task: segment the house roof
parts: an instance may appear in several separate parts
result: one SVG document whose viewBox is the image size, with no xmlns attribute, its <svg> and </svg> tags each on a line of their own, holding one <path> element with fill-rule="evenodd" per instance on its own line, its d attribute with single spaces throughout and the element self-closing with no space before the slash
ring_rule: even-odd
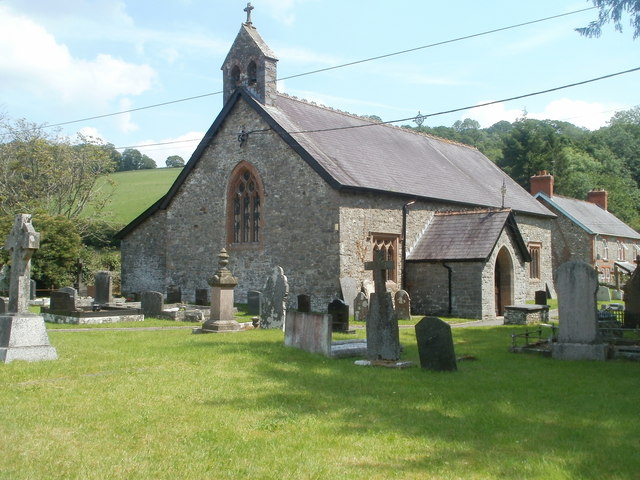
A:
<svg viewBox="0 0 640 480">
<path fill-rule="evenodd" d="M 519 231 L 512 210 L 494 210 L 449 212 L 437 212 L 421 237 L 408 255 L 406 260 L 418 262 L 441 261 L 484 261 L 490 256 L 505 226 L 512 234 L 518 249 L 526 261 L 530 261 L 530 256 Z"/>
<path fill-rule="evenodd" d="M 475 148 L 402 128 L 380 123 L 279 94 L 275 106 L 262 105 L 243 88 L 239 88 L 230 98 L 194 152 L 191 158 L 166 195 L 118 233 L 116 238 L 122 238 L 154 212 L 166 208 L 214 138 L 235 104 L 242 99 L 256 111 L 274 131 L 280 135 L 312 168 L 334 188 L 390 194 L 404 197 L 443 201 L 464 206 L 498 208 L 505 206 L 516 211 L 544 217 L 556 217 L 552 213 Z M 506 188 L 503 204 L 502 191 L 503 184 Z"/>
<path fill-rule="evenodd" d="M 590 234 L 594 235 L 596 234 L 613 236 L 627 238 L 636 240 L 640 239 L 640 234 L 620 220 L 611 213 L 595 204 L 590 202 L 556 195 L 550 197 L 542 192 L 538 192 L 535 196 L 567 217 L 580 227 Z"/>
</svg>

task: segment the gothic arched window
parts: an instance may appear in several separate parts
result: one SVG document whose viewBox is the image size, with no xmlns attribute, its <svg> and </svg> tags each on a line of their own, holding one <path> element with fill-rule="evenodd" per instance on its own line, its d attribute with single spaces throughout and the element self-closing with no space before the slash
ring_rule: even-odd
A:
<svg viewBox="0 0 640 480">
<path fill-rule="evenodd" d="M 247 162 L 241 162 L 232 173 L 229 185 L 228 196 L 227 221 L 228 229 L 228 244 L 256 244 L 260 242 L 262 225 L 263 190 L 261 181 L 257 172 L 253 166 Z"/>
<path fill-rule="evenodd" d="M 255 62 L 251 61 L 248 66 L 247 72 L 248 82 L 248 86 L 252 86 L 257 84 L 257 67 Z"/>
<path fill-rule="evenodd" d="M 230 78 L 231 82 L 230 83 L 233 89 L 234 89 L 240 85 L 240 70 L 238 66 L 234 66 L 231 71 L 230 74 Z"/>
</svg>

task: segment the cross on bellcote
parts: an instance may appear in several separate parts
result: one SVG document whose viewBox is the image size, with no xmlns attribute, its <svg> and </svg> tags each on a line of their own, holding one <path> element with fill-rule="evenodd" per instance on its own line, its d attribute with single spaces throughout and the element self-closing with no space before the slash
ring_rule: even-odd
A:
<svg viewBox="0 0 640 480">
<path fill-rule="evenodd" d="M 247 14 L 246 24 L 250 25 L 252 24 L 251 15 L 251 11 L 255 8 L 251 5 L 250 1 L 244 9 L 244 10 Z"/>
<path fill-rule="evenodd" d="M 394 262 L 390 261 L 384 260 L 384 252 L 381 250 L 373 250 L 373 262 L 365 262 L 365 270 L 372 270 L 373 274 L 376 294 L 380 295 L 386 291 L 385 270 L 390 270 L 394 268 Z"/>
</svg>

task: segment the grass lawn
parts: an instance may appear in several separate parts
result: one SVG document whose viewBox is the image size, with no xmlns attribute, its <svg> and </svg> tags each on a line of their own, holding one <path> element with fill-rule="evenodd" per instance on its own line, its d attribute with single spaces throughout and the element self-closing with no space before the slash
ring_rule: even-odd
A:
<svg viewBox="0 0 640 480">
<path fill-rule="evenodd" d="M 355 366 L 351 359 L 335 360 L 285 347 L 281 330 L 252 330 L 239 333 L 192 335 L 188 330 L 110 331 L 95 328 L 80 332 L 49 330 L 50 339 L 61 358 L 52 362 L 0 364 L 0 478 L 5 479 L 312 479 L 505 479 L 636 479 L 640 470 L 640 409 L 636 395 L 640 390 L 640 362 L 565 362 L 508 352 L 510 334 L 521 327 L 454 328 L 457 355 L 474 355 L 478 360 L 461 362 L 456 373 L 434 373 L 415 368 L 400 370 Z M 405 360 L 418 360 L 413 329 L 400 329 Z"/>
</svg>

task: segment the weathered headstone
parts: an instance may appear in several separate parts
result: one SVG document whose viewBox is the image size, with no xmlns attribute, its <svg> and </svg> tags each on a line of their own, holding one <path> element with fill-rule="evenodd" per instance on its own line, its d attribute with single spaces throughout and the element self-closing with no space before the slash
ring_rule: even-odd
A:
<svg viewBox="0 0 640 480">
<path fill-rule="evenodd" d="M 640 328 L 640 268 L 636 268 L 635 270 L 623 288 L 624 292 L 625 309 L 624 316 L 624 328 Z M 640 256 L 638 259 L 638 265 L 640 265 Z"/>
<path fill-rule="evenodd" d="M 604 285 L 600 285 L 597 290 L 597 301 L 609 301 L 611 300 L 611 296 L 610 289 Z"/>
<path fill-rule="evenodd" d="M 260 325 L 262 329 L 277 328 L 282 328 L 286 317 L 289 289 L 288 282 L 283 270 L 280 266 L 276 266 L 267 280 L 262 293 L 262 299 L 260 321 Z"/>
<path fill-rule="evenodd" d="M 261 310 L 261 297 L 262 295 L 260 291 L 252 290 L 253 291 L 248 291 L 247 296 L 247 314 L 255 316 L 260 316 Z"/>
<path fill-rule="evenodd" d="M 311 299 L 310 295 L 306 294 L 301 294 L 297 296 L 298 305 L 297 312 L 311 313 Z"/>
<path fill-rule="evenodd" d="M 348 305 L 350 315 L 354 315 L 354 301 L 360 289 L 359 283 L 357 279 L 350 277 L 343 277 L 339 279 L 343 298 L 345 304 Z"/>
<path fill-rule="evenodd" d="M 396 316 L 398 320 L 411 320 L 411 306 L 409 294 L 406 291 L 401 289 L 395 293 L 395 306 Z"/>
<path fill-rule="evenodd" d="M 9 293 L 8 312 L 0 316 L 0 361 L 7 363 L 16 360 L 36 361 L 57 359 L 57 351 L 50 345 L 43 317 L 29 312 L 28 307 L 30 287 L 31 256 L 39 248 L 40 234 L 36 232 L 31 222 L 31 215 L 20 214 L 15 217 L 14 224 L 5 244 L 5 249 L 10 250 L 11 266 Z"/>
<path fill-rule="evenodd" d="M 208 288 L 197 288 L 195 291 L 195 301 L 197 305 L 204 305 L 202 306 L 210 305 L 210 289 Z"/>
<path fill-rule="evenodd" d="M 331 352 L 331 323 L 329 315 L 314 314 L 303 312 L 289 310 L 287 314 L 285 325 L 285 345 L 302 349 L 312 353 L 318 353 L 329 356 Z"/>
<path fill-rule="evenodd" d="M 229 260 L 229 256 L 223 247 L 218 255 L 219 261 L 219 267 L 216 273 L 207 281 L 211 286 L 211 305 L 210 318 L 202 325 L 202 332 L 229 332 L 241 330 L 241 326 L 235 319 L 234 296 L 234 289 L 238 283 L 238 281 L 227 267 Z"/>
<path fill-rule="evenodd" d="M 423 317 L 415 326 L 416 337 L 418 348 L 421 368 L 436 371 L 453 371 L 457 370 L 457 364 L 450 325 L 436 317 Z"/>
<path fill-rule="evenodd" d="M 367 295 L 363 292 L 359 292 L 354 301 L 354 321 L 365 322 L 368 314 L 369 306 L 369 301 Z"/>
<path fill-rule="evenodd" d="M 328 306 L 328 313 L 332 320 L 332 331 L 346 333 L 349 331 L 349 306 L 340 299 L 334 299 Z"/>
<path fill-rule="evenodd" d="M 29 296 L 30 300 L 35 300 L 37 297 L 37 285 L 35 280 L 30 280 L 30 289 Z"/>
<path fill-rule="evenodd" d="M 78 294 L 77 290 L 73 287 L 69 286 L 65 287 L 61 287 L 58 291 L 67 293 L 71 296 L 75 306 L 76 303 L 77 305 L 78 298 Z"/>
<path fill-rule="evenodd" d="M 75 300 L 72 294 L 66 291 L 59 290 L 51 292 L 50 297 L 50 303 L 49 310 L 56 312 L 70 312 L 76 310 L 76 305 Z"/>
<path fill-rule="evenodd" d="M 594 360 L 605 360 L 607 350 L 601 339 L 598 327 L 596 293 L 598 289 L 598 280 L 596 271 L 587 263 L 578 261 L 571 261 L 562 264 L 554 274 L 554 281 L 558 297 L 559 319 L 559 330 L 558 341 L 552 345 L 552 357 L 560 359 L 581 360 L 585 359 Z"/>
<path fill-rule="evenodd" d="M 167 287 L 167 292 L 166 303 L 172 304 L 175 303 L 182 303 L 182 294 L 180 286 L 171 285 Z"/>
<path fill-rule="evenodd" d="M 547 294 L 546 290 L 538 290 L 540 291 L 535 291 L 534 298 L 535 298 L 534 303 L 538 305 L 547 305 Z"/>
<path fill-rule="evenodd" d="M 111 272 L 107 271 L 100 271 L 95 274 L 95 303 L 102 305 L 108 304 L 113 302 L 112 285 L 112 276 Z"/>
<path fill-rule="evenodd" d="M 385 260 L 383 251 L 375 250 L 373 254 L 373 261 L 365 263 L 365 269 L 373 270 L 375 293 L 371 294 L 369 309 L 366 326 L 367 342 L 367 356 L 370 361 L 382 360 L 387 361 L 397 361 L 400 357 L 400 347 L 398 323 L 395 314 L 391 293 L 386 291 L 384 271 L 394 268 L 394 262 Z"/>
<path fill-rule="evenodd" d="M 158 317 L 162 314 L 164 302 L 164 297 L 161 292 L 153 291 L 146 291 L 141 294 L 141 308 L 145 317 Z"/>
</svg>

